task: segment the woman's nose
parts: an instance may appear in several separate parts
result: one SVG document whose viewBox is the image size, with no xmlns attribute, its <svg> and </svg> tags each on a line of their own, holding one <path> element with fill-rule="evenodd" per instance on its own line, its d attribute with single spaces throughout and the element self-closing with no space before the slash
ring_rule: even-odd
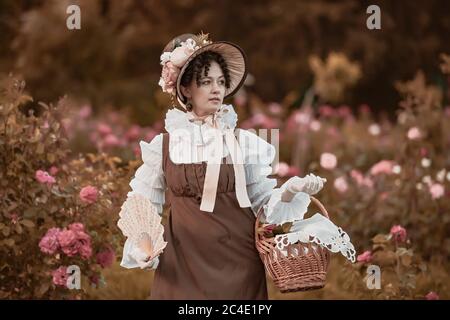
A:
<svg viewBox="0 0 450 320">
<path fill-rule="evenodd" d="M 219 85 L 215 82 L 213 82 L 212 89 L 212 90 L 214 93 L 219 92 Z"/>
</svg>

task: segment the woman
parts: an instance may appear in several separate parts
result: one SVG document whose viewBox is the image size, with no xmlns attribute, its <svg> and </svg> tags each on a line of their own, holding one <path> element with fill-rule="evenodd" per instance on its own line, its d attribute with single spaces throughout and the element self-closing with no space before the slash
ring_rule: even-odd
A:
<svg viewBox="0 0 450 320">
<path fill-rule="evenodd" d="M 161 57 L 163 68 L 160 84 L 163 90 L 176 98 L 185 111 L 174 108 L 167 112 L 165 122 L 166 133 L 157 135 L 150 143 L 141 142 L 143 165 L 139 168 L 130 184 L 132 191 L 127 195 L 140 194 L 146 196 L 157 208 L 161 215 L 167 187 L 171 213 L 164 228 L 164 237 L 168 244 L 161 255 L 151 260 L 151 244 L 149 237 L 145 237 L 136 245 L 126 240 L 121 266 L 128 268 L 156 268 L 151 299 L 267 299 L 266 282 L 264 268 L 254 245 L 254 229 L 255 217 L 261 208 L 267 204 L 273 194 L 281 195 L 280 201 L 291 210 L 295 210 L 296 193 L 300 191 L 315 195 L 323 186 L 324 179 L 311 175 L 304 178 L 293 177 L 279 189 L 275 189 L 276 180 L 268 178 L 275 155 L 275 148 L 264 140 L 249 131 L 236 129 L 237 117 L 232 106 L 222 104 L 223 100 L 236 92 L 242 84 L 247 73 L 245 55 L 239 47 L 227 42 L 212 42 L 204 35 L 185 34 L 174 39 L 166 47 Z M 271 215 L 266 206 L 266 216 Z"/>
</svg>

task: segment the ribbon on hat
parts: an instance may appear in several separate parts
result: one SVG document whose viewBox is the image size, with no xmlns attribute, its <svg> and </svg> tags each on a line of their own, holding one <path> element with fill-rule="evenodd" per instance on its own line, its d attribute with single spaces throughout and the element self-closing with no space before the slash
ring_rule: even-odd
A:
<svg viewBox="0 0 450 320">
<path fill-rule="evenodd" d="M 200 210 L 210 212 L 214 210 L 221 164 L 222 163 L 223 147 L 223 142 L 224 138 L 227 147 L 230 153 L 233 164 L 235 179 L 236 196 L 240 207 L 251 207 L 251 203 L 248 197 L 246 186 L 246 182 L 243 157 L 241 149 L 232 129 L 228 128 L 221 128 L 217 119 L 217 112 L 206 116 L 201 117 L 192 112 L 187 112 L 191 122 L 192 121 L 200 120 L 207 124 L 214 132 L 217 144 L 213 155 L 208 158 Z"/>
</svg>

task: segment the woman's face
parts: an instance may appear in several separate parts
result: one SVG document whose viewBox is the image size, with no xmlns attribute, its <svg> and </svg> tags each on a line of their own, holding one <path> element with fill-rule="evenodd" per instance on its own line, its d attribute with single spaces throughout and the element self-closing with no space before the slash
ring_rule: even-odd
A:
<svg viewBox="0 0 450 320">
<path fill-rule="evenodd" d="M 203 116 L 214 112 L 219 109 L 223 101 L 226 87 L 225 86 L 225 79 L 222 71 L 218 63 L 214 61 L 211 61 L 208 76 L 204 76 L 204 70 L 202 70 L 202 75 L 200 79 L 200 86 L 197 86 L 195 78 L 187 88 L 182 87 L 182 93 L 192 102 L 193 110 L 198 116 Z"/>
</svg>

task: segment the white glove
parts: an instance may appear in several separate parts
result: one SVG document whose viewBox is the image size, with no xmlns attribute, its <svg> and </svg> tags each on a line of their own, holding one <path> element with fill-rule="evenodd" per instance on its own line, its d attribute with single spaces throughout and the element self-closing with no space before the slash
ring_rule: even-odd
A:
<svg viewBox="0 0 450 320">
<path fill-rule="evenodd" d="M 158 256 L 154 258 L 151 260 L 149 260 L 150 257 L 143 251 L 137 247 L 134 247 L 130 253 L 130 256 L 137 262 L 138 266 L 142 269 L 150 269 L 148 268 L 156 269 L 159 263 L 159 258 Z"/>
<path fill-rule="evenodd" d="M 294 193 L 303 192 L 308 194 L 313 195 L 319 192 L 323 188 L 324 184 L 327 180 L 313 174 L 309 174 L 302 178 L 297 176 L 290 178 L 287 184 L 286 188 L 289 192 Z"/>
</svg>

